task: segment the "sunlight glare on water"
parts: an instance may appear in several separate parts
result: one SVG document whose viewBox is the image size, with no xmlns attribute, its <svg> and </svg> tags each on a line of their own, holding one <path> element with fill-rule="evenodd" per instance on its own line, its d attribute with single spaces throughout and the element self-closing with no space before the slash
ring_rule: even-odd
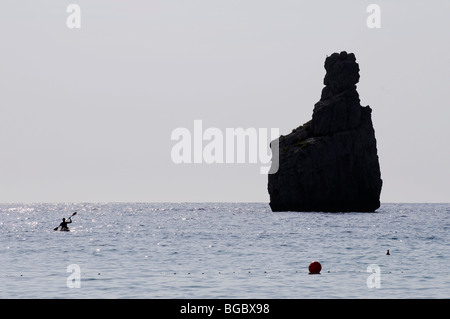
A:
<svg viewBox="0 0 450 319">
<path fill-rule="evenodd" d="M 288 212 L 272 213 L 266 203 L 144 203 L 44 204 L 0 204 L 0 228 L 1 248 L 0 273 L 2 280 L 0 298 L 440 298 L 448 298 L 450 294 L 448 235 L 450 206 L 446 204 L 383 204 L 377 213 L 304 213 Z M 367 267 L 372 264 L 380 266 L 380 288 L 369 288 Z M 80 288 L 68 288 L 67 278 L 73 273 L 66 271 L 69 265 L 78 265 L 80 270 Z M 63 217 L 67 218 L 76 212 L 69 232 L 53 231 Z M 321 275 L 308 275 L 308 264 L 314 260 L 320 261 L 322 269 Z M 392 253 L 386 257 L 387 248 Z"/>
</svg>

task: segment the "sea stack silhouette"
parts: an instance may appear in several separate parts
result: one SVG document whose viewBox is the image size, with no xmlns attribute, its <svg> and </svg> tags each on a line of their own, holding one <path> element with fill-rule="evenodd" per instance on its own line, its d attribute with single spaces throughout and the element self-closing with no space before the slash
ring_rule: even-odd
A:
<svg viewBox="0 0 450 319">
<path fill-rule="evenodd" d="M 270 206 L 273 211 L 372 212 L 379 208 L 382 183 L 376 144 L 376 139 L 371 117 L 372 110 L 369 106 L 361 107 L 356 85 L 359 80 L 359 67 L 354 54 L 344 52 L 334 53 L 325 60 L 326 73 L 320 101 L 315 104 L 312 119 L 285 136 L 281 136 L 271 144 L 273 154 L 278 151 L 278 156 L 272 157 L 272 168 L 277 167 L 276 173 L 268 175 L 268 189 L 270 196 Z M 278 149 L 274 148 L 278 143 Z"/>
</svg>

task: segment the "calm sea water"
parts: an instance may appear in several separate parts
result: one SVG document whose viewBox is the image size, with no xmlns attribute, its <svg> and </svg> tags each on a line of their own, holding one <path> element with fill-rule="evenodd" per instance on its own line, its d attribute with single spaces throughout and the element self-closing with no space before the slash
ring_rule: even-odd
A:
<svg viewBox="0 0 450 319">
<path fill-rule="evenodd" d="M 118 203 L 44 204 L 0 204 L 0 298 L 450 298 L 449 220 L 450 204 L 383 204 L 377 213 L 272 213 L 265 203 Z M 78 212 L 70 226 L 71 232 L 52 231 L 63 219 L 74 212 Z M 308 275 L 308 266 L 314 259 L 322 264 L 321 275 Z M 370 265 L 376 265 L 378 272 L 372 273 Z M 73 286 L 78 281 L 81 288 L 69 288 L 68 284 Z M 388 248 L 391 255 L 385 255 Z"/>
</svg>

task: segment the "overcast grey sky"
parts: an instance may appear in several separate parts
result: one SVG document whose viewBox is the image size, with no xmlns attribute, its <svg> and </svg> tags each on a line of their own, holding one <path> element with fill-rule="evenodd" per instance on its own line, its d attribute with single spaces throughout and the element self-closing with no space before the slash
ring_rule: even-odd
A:
<svg viewBox="0 0 450 319">
<path fill-rule="evenodd" d="M 355 53 L 361 70 L 358 88 L 362 105 L 371 105 L 383 182 L 381 202 L 450 202 L 449 90 L 450 48 L 448 37 L 450 26 L 450 0 L 411 1 L 187 0 L 128 1 L 108 0 L 36 1 L 1 0 L 0 8 L 0 202 L 180 201 L 269 201 L 266 175 L 259 175 L 259 164 L 173 164 L 171 132 L 178 127 L 193 129 L 193 120 L 202 119 L 204 128 L 279 128 L 282 135 L 311 119 L 313 107 L 320 97 L 325 71 L 322 65 L 327 55 L 344 50 Z M 71 2 L 81 6 L 81 29 L 68 29 L 66 8 Z M 381 29 L 368 29 L 366 8 L 373 2 L 381 7 Z"/>
</svg>

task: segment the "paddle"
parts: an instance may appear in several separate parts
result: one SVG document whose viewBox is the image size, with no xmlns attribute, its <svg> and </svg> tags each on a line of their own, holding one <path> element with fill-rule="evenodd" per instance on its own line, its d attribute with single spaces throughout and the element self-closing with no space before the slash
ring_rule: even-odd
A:
<svg viewBox="0 0 450 319">
<path fill-rule="evenodd" d="M 78 212 L 74 212 L 69 218 L 70 218 L 76 215 L 77 213 Z M 59 226 L 55 228 L 54 227 L 54 231 L 57 231 L 60 226 Z"/>
</svg>

